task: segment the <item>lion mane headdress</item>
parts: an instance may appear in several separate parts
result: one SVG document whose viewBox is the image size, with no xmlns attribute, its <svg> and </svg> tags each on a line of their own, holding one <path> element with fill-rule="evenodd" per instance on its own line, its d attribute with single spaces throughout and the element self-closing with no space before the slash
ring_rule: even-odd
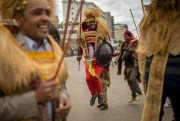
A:
<svg viewBox="0 0 180 121">
<path fill-rule="evenodd" d="M 83 20 L 81 25 L 79 26 L 78 33 L 78 38 L 79 36 L 80 35 L 82 36 L 80 37 L 84 37 L 83 32 L 80 33 L 80 27 L 82 26 L 82 30 L 83 31 L 85 23 L 91 21 L 95 21 L 97 24 L 96 35 L 98 38 L 107 39 L 108 39 L 109 33 L 109 31 L 107 25 L 99 18 L 101 14 L 101 12 L 99 8 L 95 7 L 94 8 L 87 10 L 84 11 L 84 16 L 86 17 L 85 20 Z"/>
</svg>

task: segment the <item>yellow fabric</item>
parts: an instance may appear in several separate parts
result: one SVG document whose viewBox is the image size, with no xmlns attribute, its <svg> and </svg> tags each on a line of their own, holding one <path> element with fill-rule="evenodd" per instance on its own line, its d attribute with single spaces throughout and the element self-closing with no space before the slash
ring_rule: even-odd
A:
<svg viewBox="0 0 180 121">
<path fill-rule="evenodd" d="M 31 52 L 27 52 L 27 54 L 30 58 L 37 59 L 47 59 L 45 58 L 53 59 L 54 57 L 54 53 L 52 52 L 47 51 L 43 52 L 38 51 L 40 52 L 29 51 Z"/>
</svg>

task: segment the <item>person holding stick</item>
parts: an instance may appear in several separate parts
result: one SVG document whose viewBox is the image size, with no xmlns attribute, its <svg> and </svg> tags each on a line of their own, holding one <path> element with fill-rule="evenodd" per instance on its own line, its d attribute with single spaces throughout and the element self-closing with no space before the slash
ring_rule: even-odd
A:
<svg viewBox="0 0 180 121">
<path fill-rule="evenodd" d="M 100 110 L 104 110 L 108 108 L 107 99 L 107 87 L 108 87 L 110 83 L 109 72 L 109 65 L 108 65 L 105 67 L 99 65 L 95 56 L 95 53 L 98 48 L 101 44 L 102 43 L 106 41 L 107 42 L 109 38 L 108 36 L 109 34 L 107 26 L 99 17 L 100 16 L 100 12 L 99 8 L 95 8 L 97 7 L 90 9 L 85 11 L 84 14 L 86 18 L 82 22 L 82 23 L 79 27 L 77 42 L 78 46 L 78 55 L 77 60 L 80 61 L 83 55 L 85 59 L 85 62 L 84 62 L 86 70 L 86 80 L 87 84 L 92 96 L 90 100 L 90 104 L 92 107 L 95 103 L 96 97 L 98 97 L 98 104 L 99 102 L 98 108 L 100 108 Z"/>
<path fill-rule="evenodd" d="M 6 1 L 4 0 L 0 2 L 0 14 L 2 18 L 3 23 L 0 23 L 0 80 L 0 120 L 5 121 L 49 121 L 64 120 L 67 116 L 70 110 L 71 106 L 70 100 L 66 90 L 65 81 L 68 77 L 67 67 L 66 64 L 65 59 L 63 59 L 61 67 L 54 78 L 58 65 L 63 53 L 61 49 L 50 35 L 48 29 L 50 25 L 51 17 L 53 17 L 53 13 L 54 5 L 53 0 L 10 0 Z M 5 24 L 6 21 L 15 21 L 13 25 Z"/>
</svg>

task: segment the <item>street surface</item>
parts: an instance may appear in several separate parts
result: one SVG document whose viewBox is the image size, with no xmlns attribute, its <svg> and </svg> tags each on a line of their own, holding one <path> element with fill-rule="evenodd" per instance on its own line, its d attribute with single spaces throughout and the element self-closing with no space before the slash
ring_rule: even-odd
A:
<svg viewBox="0 0 180 121">
<path fill-rule="evenodd" d="M 68 92 L 70 95 L 71 102 L 72 104 L 72 108 L 69 115 L 68 116 L 67 121 L 140 121 L 141 117 L 142 109 L 143 109 L 144 95 L 140 101 L 133 102 L 132 104 L 128 104 L 128 102 L 131 98 L 131 93 L 129 88 L 127 82 L 123 80 L 123 76 L 121 75 L 117 75 L 117 67 L 114 63 L 114 67 L 110 66 L 111 78 L 111 85 L 109 89 L 108 90 L 108 100 L 109 108 L 106 110 L 102 111 L 97 108 L 97 99 L 94 106 L 90 106 L 90 104 L 89 104 L 91 96 L 86 83 L 85 78 L 85 73 L 84 69 L 83 60 L 81 60 L 80 69 L 80 71 L 78 71 L 78 62 L 76 61 L 76 57 L 74 56 L 75 57 L 70 57 L 66 58 L 68 66 L 69 75 L 69 79 L 67 80 L 67 84 Z M 171 121 L 172 119 L 172 115 L 173 115 L 171 107 L 167 107 L 169 108 L 165 108 L 165 114 L 163 118 L 163 121 Z M 141 89 L 142 89 L 142 85 L 140 84 Z"/>
</svg>

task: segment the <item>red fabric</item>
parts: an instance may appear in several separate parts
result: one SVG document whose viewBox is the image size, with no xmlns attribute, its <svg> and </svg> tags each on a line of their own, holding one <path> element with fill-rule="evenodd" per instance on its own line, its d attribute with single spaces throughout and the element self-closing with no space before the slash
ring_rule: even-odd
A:
<svg viewBox="0 0 180 121">
<path fill-rule="evenodd" d="M 86 80 L 87 84 L 92 96 L 100 95 L 102 92 L 102 86 L 100 81 L 97 77 L 93 76 L 89 73 L 89 66 L 87 62 L 85 60 L 84 64 L 86 69 Z M 94 70 L 97 76 L 100 77 L 103 69 L 104 68 L 96 64 L 96 60 L 92 60 L 92 67 Z"/>
<path fill-rule="evenodd" d="M 102 86 L 100 80 L 96 77 L 92 76 L 86 68 L 86 80 L 87 84 L 92 96 L 100 95 L 102 92 Z"/>
<path fill-rule="evenodd" d="M 124 36 L 127 35 L 128 31 L 130 33 L 130 37 L 133 37 L 132 33 L 127 29 L 124 31 Z"/>
<path fill-rule="evenodd" d="M 130 45 L 131 41 L 135 39 L 136 38 L 132 37 L 125 43 L 125 46 L 129 46 Z"/>
<path fill-rule="evenodd" d="M 103 70 L 103 67 L 98 65 L 96 62 L 95 58 L 93 61 L 92 59 L 92 67 L 94 70 L 97 76 L 100 77 Z M 86 70 L 90 69 L 89 68 L 89 66 L 87 62 L 85 60 L 84 63 Z"/>
</svg>

